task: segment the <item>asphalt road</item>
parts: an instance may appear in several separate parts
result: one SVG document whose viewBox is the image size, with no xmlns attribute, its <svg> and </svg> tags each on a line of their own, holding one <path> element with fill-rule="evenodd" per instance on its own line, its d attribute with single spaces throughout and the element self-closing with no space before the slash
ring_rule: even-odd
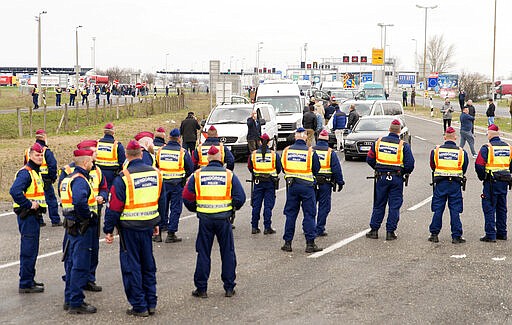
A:
<svg viewBox="0 0 512 325">
<path fill-rule="evenodd" d="M 378 240 L 366 239 L 364 234 L 368 227 L 372 203 L 372 182 L 365 178 L 373 173 L 364 161 L 341 161 L 346 184 L 342 192 L 333 194 L 334 202 L 327 224 L 329 236 L 317 239 L 317 244 L 327 249 L 314 255 L 306 254 L 299 216 L 292 254 L 281 251 L 284 218 L 282 213 L 285 200 L 284 189 L 278 190 L 273 222 L 276 235 L 251 235 L 249 202 L 237 213 L 234 234 L 238 262 L 236 296 L 225 299 L 221 281 L 218 247 L 215 243 L 212 255 L 212 268 L 207 299 L 192 298 L 197 218 L 184 210 L 180 223 L 179 233 L 184 242 L 172 244 L 155 244 L 154 251 L 158 269 L 158 311 L 149 321 L 161 324 L 175 323 L 192 324 L 212 323 L 349 324 L 359 323 L 370 324 L 436 323 L 440 324 L 493 323 L 511 323 L 512 295 L 509 289 L 511 275 L 510 242 L 483 243 L 478 240 L 483 234 L 483 218 L 480 201 L 481 185 L 476 176 L 471 158 L 462 219 L 466 244 L 452 245 L 447 211 L 444 217 L 444 226 L 437 244 L 428 242 L 428 227 L 431 219 L 430 202 L 431 192 L 428 159 L 429 151 L 442 141 L 442 126 L 437 122 L 408 116 L 407 120 L 413 135 L 412 148 L 417 164 L 405 191 L 397 241 L 385 242 L 382 228 Z M 46 290 L 43 294 L 21 295 L 17 293 L 19 236 L 14 215 L 0 215 L 1 226 L 0 231 L 0 324 L 65 323 L 136 322 L 135 318 L 126 315 L 125 310 L 129 307 L 124 294 L 118 260 L 118 240 L 112 245 L 100 243 L 100 260 L 97 283 L 105 289 L 99 293 L 86 293 L 86 301 L 98 307 L 98 314 L 73 316 L 62 311 L 64 284 L 60 278 L 63 273 L 60 250 L 63 232 L 61 228 L 42 228 L 40 258 L 37 263 L 37 280 L 45 282 Z M 237 163 L 235 169 L 248 193 L 250 185 L 244 182 L 249 174 L 244 163 Z M 478 134 L 476 141 L 478 147 L 487 141 L 483 134 Z"/>
</svg>

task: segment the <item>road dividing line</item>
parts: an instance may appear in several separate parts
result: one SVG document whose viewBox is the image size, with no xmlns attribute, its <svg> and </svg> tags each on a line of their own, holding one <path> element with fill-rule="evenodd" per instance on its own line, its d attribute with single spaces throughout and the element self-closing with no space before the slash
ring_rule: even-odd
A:
<svg viewBox="0 0 512 325">
<path fill-rule="evenodd" d="M 12 215 L 14 215 L 14 212 L 8 212 L 0 214 L 0 217 Z"/>
<path fill-rule="evenodd" d="M 407 209 L 407 211 L 413 211 L 432 201 L 432 196 L 429 196 L 429 197 L 415 205 Z"/>
<path fill-rule="evenodd" d="M 308 258 L 316 258 L 320 257 L 337 249 L 363 236 L 369 231 L 372 229 L 368 228 L 348 238 L 342 240 L 326 248 L 319 252 L 317 252 L 308 256 Z"/>
<path fill-rule="evenodd" d="M 414 136 L 414 138 L 424 141 L 426 141 L 426 139 L 418 136 Z"/>
</svg>

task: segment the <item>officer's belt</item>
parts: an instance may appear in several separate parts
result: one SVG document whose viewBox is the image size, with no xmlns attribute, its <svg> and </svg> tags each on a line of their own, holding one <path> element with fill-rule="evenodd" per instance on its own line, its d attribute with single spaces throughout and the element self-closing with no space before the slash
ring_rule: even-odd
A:
<svg viewBox="0 0 512 325">
<path fill-rule="evenodd" d="M 441 182 L 446 180 L 451 182 L 453 181 L 458 182 L 462 182 L 462 177 L 456 176 L 434 176 L 434 182 L 437 183 Z"/>
<path fill-rule="evenodd" d="M 332 178 L 332 174 L 320 174 L 316 176 L 317 184 L 320 185 L 330 183 Z"/>
<path fill-rule="evenodd" d="M 274 179 L 273 178 L 270 174 L 259 174 L 254 177 L 254 179 L 256 183 L 263 182 L 270 182 Z"/>
<path fill-rule="evenodd" d="M 401 176 L 401 172 L 399 171 L 387 171 L 389 172 L 376 171 L 375 174 L 377 176 Z"/>
</svg>

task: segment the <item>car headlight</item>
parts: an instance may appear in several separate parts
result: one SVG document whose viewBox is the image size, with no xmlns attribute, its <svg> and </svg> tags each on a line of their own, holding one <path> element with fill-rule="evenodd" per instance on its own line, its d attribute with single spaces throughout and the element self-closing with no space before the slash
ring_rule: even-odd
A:
<svg viewBox="0 0 512 325">
<path fill-rule="evenodd" d="M 356 141 L 354 140 L 345 140 L 345 144 L 347 145 L 351 145 L 355 144 Z"/>
<path fill-rule="evenodd" d="M 238 137 L 238 142 L 241 143 L 247 142 L 246 137 L 246 135 L 243 135 Z"/>
</svg>

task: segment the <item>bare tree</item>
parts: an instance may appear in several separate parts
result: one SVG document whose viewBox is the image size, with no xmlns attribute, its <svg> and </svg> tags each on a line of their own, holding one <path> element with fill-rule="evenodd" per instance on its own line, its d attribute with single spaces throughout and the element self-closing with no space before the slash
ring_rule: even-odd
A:
<svg viewBox="0 0 512 325">
<path fill-rule="evenodd" d="M 125 69 L 120 68 L 116 66 L 116 67 L 107 68 L 105 71 L 105 73 L 109 78 L 111 80 L 118 80 L 122 83 L 126 83 L 128 82 L 124 82 L 123 79 L 124 78 L 126 74 Z M 129 83 L 129 78 L 128 81 Z"/>
<path fill-rule="evenodd" d="M 486 94 L 486 88 L 484 82 L 489 79 L 482 74 L 478 73 L 468 73 L 464 72 L 460 75 L 459 82 L 459 87 L 465 91 L 466 95 L 466 99 L 477 100 Z"/>
<path fill-rule="evenodd" d="M 142 76 L 143 80 L 144 80 L 149 84 L 154 84 L 156 77 L 157 76 L 153 73 L 146 73 Z"/>
<path fill-rule="evenodd" d="M 436 72 L 443 73 L 447 72 L 455 66 L 453 60 L 455 52 L 455 48 L 453 44 L 449 45 L 445 43 L 443 35 L 435 35 L 430 38 L 427 44 L 427 58 L 426 63 L 427 73 L 432 72 Z M 423 55 L 418 55 L 418 65 L 423 67 Z"/>
</svg>

